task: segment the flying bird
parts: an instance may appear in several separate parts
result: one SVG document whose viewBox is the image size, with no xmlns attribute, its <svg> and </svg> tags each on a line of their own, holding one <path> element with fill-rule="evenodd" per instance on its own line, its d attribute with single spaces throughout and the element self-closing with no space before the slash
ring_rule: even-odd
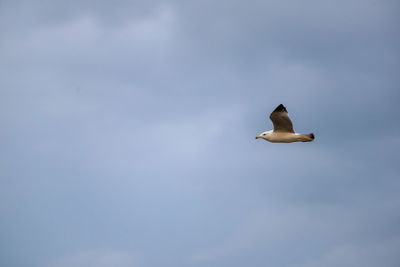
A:
<svg viewBox="0 0 400 267">
<path fill-rule="evenodd" d="M 274 126 L 274 130 L 264 132 L 257 136 L 256 135 L 256 139 L 261 138 L 266 140 L 270 142 L 279 143 L 288 143 L 300 141 L 303 142 L 309 142 L 314 140 L 314 133 L 306 134 L 295 133 L 293 126 L 286 109 L 281 103 L 270 115 L 270 118 Z"/>
</svg>

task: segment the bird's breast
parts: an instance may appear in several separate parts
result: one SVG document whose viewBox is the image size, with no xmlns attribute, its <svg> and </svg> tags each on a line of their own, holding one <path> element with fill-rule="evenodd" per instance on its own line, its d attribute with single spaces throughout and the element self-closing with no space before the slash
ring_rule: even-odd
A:
<svg viewBox="0 0 400 267">
<path fill-rule="evenodd" d="M 269 140 L 270 142 L 285 143 L 289 143 L 299 141 L 298 136 L 298 135 L 294 133 L 282 132 L 273 132 L 270 137 Z"/>
</svg>

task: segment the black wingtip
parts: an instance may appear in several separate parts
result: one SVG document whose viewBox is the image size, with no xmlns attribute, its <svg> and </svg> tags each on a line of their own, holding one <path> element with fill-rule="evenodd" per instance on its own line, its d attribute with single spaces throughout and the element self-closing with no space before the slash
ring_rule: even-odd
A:
<svg viewBox="0 0 400 267">
<path fill-rule="evenodd" d="M 314 134 L 312 133 L 309 134 L 310 138 L 312 138 L 313 141 L 315 138 Z"/>
<path fill-rule="evenodd" d="M 282 105 L 284 104 L 280 104 L 273 112 L 287 112 L 286 108 Z"/>
</svg>

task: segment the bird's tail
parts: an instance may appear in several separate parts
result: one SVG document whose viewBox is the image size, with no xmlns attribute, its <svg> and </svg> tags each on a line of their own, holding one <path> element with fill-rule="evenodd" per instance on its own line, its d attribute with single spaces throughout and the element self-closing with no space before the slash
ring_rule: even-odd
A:
<svg viewBox="0 0 400 267">
<path fill-rule="evenodd" d="M 302 134 L 301 137 L 301 141 L 304 142 L 310 142 L 314 140 L 315 138 L 314 134 L 312 133 L 308 134 Z"/>
</svg>

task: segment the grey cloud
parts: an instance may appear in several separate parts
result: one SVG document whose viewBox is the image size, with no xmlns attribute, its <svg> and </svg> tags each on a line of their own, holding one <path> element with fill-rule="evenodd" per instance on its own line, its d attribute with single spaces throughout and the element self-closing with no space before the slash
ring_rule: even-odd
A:
<svg viewBox="0 0 400 267">
<path fill-rule="evenodd" d="M 76 255 L 69 256 L 59 259 L 47 266 L 50 267 L 68 267 L 79 266 L 108 267 L 115 266 L 128 267 L 139 266 L 138 260 L 135 258 L 139 258 L 137 256 L 133 256 L 131 252 L 109 251 L 86 251 Z"/>
<path fill-rule="evenodd" d="M 162 266 L 249 266 L 298 266 L 366 264 L 385 261 L 389 266 L 398 262 L 394 248 L 398 242 L 398 166 L 396 157 L 399 146 L 397 116 L 398 91 L 397 4 L 393 1 L 355 1 L 336 1 L 334 6 L 316 1 L 293 3 L 222 1 L 187 2 L 183 1 L 121 1 L 111 4 L 105 1 L 82 1 L 75 3 L 51 1 L 7 1 L 2 4 L 0 27 L 3 39 L 0 50 L 2 61 L 0 120 L 3 126 L 1 133 L 0 202 L 1 264 L 9 266 L 70 266 L 74 264 Z M 280 103 L 286 104 L 297 132 L 316 132 L 316 141 L 308 144 L 274 144 L 254 141 L 255 134 L 273 127 L 267 115 Z"/>
</svg>

